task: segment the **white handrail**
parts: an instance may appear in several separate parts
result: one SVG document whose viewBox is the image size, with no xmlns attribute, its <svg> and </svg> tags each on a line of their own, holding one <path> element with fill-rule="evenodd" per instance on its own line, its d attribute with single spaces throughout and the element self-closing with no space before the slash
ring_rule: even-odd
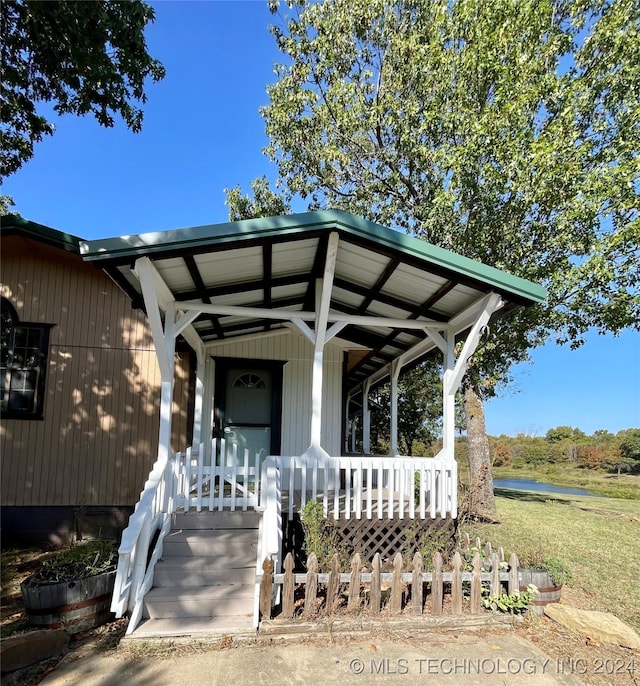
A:
<svg viewBox="0 0 640 686">
<path fill-rule="evenodd" d="M 128 609 L 132 609 L 140 595 L 140 590 L 148 570 L 147 560 L 149 545 L 158 526 L 165 522 L 159 516 L 166 510 L 175 506 L 177 486 L 175 476 L 176 472 L 174 468 L 176 455 L 157 460 L 152 469 L 127 527 L 123 532 L 120 546 L 118 551 L 119 556 L 111 608 L 117 617 L 122 617 Z"/>
</svg>

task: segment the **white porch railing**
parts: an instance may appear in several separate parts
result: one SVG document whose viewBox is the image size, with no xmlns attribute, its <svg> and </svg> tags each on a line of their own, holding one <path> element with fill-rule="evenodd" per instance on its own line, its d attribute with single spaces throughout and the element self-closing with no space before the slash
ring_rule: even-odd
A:
<svg viewBox="0 0 640 686">
<path fill-rule="evenodd" d="M 120 618 L 128 611 L 131 615 L 127 632 L 131 633 L 140 621 L 144 597 L 152 585 L 155 564 L 162 554 L 163 541 L 171 527 L 171 515 L 178 510 L 256 510 L 264 512 L 259 528 L 256 568 L 256 599 L 254 607 L 254 625 L 258 625 L 259 588 L 263 561 L 268 557 L 273 559 L 279 572 L 282 555 L 282 509 L 285 498 L 289 517 L 309 500 L 322 502 L 325 516 L 337 518 L 418 518 L 455 517 L 457 508 L 457 463 L 453 460 L 400 457 L 330 457 L 319 460 L 308 456 L 250 456 L 248 450 L 238 451 L 237 445 L 213 439 L 210 454 L 200 445 L 196 455 L 190 448 L 184 453 L 173 454 L 163 462 L 156 462 L 122 537 L 111 610 Z M 149 556 L 150 546 L 155 536 L 155 545 Z"/>
<path fill-rule="evenodd" d="M 263 559 L 268 556 L 273 557 L 278 570 L 281 560 L 283 493 L 288 497 L 287 509 L 289 518 L 309 500 L 317 500 L 323 504 L 324 516 L 336 519 L 343 518 L 370 519 L 455 517 L 457 513 L 457 464 L 455 460 L 443 460 L 432 458 L 388 457 L 340 457 L 328 458 L 321 462 L 297 456 L 287 457 L 269 456 L 265 461 L 262 473 L 263 478 L 260 507 L 264 511 L 262 526 L 257 573 L 261 574 Z"/>
</svg>

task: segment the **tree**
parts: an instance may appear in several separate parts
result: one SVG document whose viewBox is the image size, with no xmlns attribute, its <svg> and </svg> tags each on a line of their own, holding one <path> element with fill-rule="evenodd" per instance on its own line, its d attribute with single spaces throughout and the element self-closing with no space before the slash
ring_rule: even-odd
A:
<svg viewBox="0 0 640 686">
<path fill-rule="evenodd" d="M 290 197 L 283 193 L 279 194 L 271 190 L 267 178 L 263 176 L 254 180 L 251 184 L 253 199 L 248 195 L 243 195 L 240 186 L 225 190 L 227 204 L 229 208 L 229 221 L 235 221 L 259 217 L 278 216 L 290 213 Z"/>
<path fill-rule="evenodd" d="M 640 429 L 636 428 L 632 428 L 618 432 L 617 437 L 619 441 L 619 452 L 624 464 L 628 466 L 631 471 L 640 471 Z"/>
<path fill-rule="evenodd" d="M 3 143 L 0 152 L 0 178 L 12 174 L 33 156 L 34 144 L 54 132 L 54 125 L 36 110 L 40 102 L 53 102 L 56 113 L 81 115 L 92 113 L 101 125 L 111 128 L 114 124 L 114 115 L 119 114 L 133 132 L 141 130 L 143 114 L 135 102 L 146 103 L 144 83 L 148 76 L 154 81 L 163 79 L 165 68 L 148 54 L 144 34 L 144 27 L 154 19 L 154 8 L 140 0 L 110 2 L 106 0 L 42 2 L 33 0 L 4 0 L 0 5 L 3 38 L 0 53 L 2 64 L 2 89 L 0 95 L 0 113 Z"/>
<path fill-rule="evenodd" d="M 442 390 L 439 367 L 432 360 L 402 372 L 398 380 L 398 439 L 407 455 L 414 455 L 414 445 L 419 442 L 429 446 L 437 437 L 440 427 L 440 407 Z M 372 409 L 372 440 L 380 446 L 388 442 L 391 417 L 391 383 L 385 383 L 374 390 L 374 401 Z"/>
<path fill-rule="evenodd" d="M 464 387 L 471 466 L 478 510 L 495 512 L 489 456 L 482 404 L 508 376 L 510 365 L 527 357 L 527 350 L 554 335 L 558 341 L 579 345 L 582 333 L 591 327 L 616 332 L 627 326 L 640 326 L 638 176 L 640 68 L 638 64 L 640 7 L 631 0 L 537 1 L 429 0 L 327 0 L 315 3 L 292 0 L 273 33 L 286 62 L 276 68 L 278 80 L 268 88 L 270 101 L 262 110 L 270 142 L 266 150 L 279 169 L 279 180 L 290 192 L 308 200 L 310 209 L 334 206 L 403 229 L 436 244 L 545 285 L 550 289 L 547 304 L 520 312 L 506 322 L 498 320 L 472 361 Z"/>
</svg>

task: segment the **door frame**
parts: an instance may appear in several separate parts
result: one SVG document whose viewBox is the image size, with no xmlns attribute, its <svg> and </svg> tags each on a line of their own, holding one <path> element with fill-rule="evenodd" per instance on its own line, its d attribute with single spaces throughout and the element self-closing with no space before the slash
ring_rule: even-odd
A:
<svg viewBox="0 0 640 686">
<path fill-rule="evenodd" d="M 227 380 L 230 368 L 245 367 L 249 369 L 263 370 L 271 372 L 271 436 L 270 455 L 280 455 L 282 442 L 283 368 L 287 361 L 241 358 L 219 357 L 211 356 L 215 363 L 213 436 L 219 436 L 226 417 L 226 406 L 227 402 L 226 393 Z"/>
</svg>

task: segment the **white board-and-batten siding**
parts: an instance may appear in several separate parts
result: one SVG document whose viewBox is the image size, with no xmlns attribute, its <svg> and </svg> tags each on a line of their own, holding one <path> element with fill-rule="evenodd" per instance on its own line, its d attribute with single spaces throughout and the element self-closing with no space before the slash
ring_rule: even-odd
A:
<svg viewBox="0 0 640 686">
<path fill-rule="evenodd" d="M 102 272 L 82 262 L 80 256 L 22 236 L 2 236 L 2 277 L 0 294 L 14 306 L 20 321 L 52 324 L 49 342 L 43 419 L 3 419 L 0 427 L 1 479 L 1 501 L 3 506 L 128 505 L 135 503 L 157 454 L 160 375 L 150 332 L 144 312 L 132 309 L 130 299 Z M 174 407 L 174 449 L 186 448 L 189 377 L 187 356 L 178 361 Z"/>
<path fill-rule="evenodd" d="M 283 370 L 282 425 L 282 455 L 302 455 L 310 445 L 311 409 L 311 388 L 313 347 L 309 340 L 295 330 L 289 330 L 285 333 L 274 332 L 274 334 L 236 343 L 220 344 L 210 347 L 209 354 L 213 357 L 227 357 L 251 360 L 265 360 L 286 361 Z M 330 343 L 324 349 L 321 446 L 331 455 L 341 455 L 342 389 L 343 349 Z"/>
</svg>

